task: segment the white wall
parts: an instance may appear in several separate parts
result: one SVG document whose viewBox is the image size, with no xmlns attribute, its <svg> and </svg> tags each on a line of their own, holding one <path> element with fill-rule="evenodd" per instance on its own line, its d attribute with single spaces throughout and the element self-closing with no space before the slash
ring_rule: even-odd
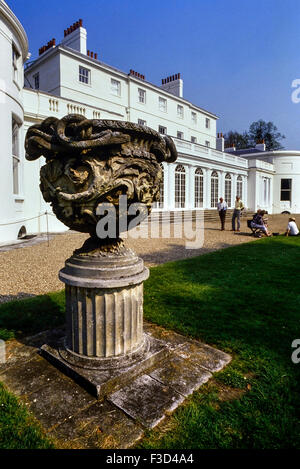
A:
<svg viewBox="0 0 300 469">
<path fill-rule="evenodd" d="M 289 154 L 287 150 L 284 155 L 282 151 L 279 155 L 274 154 L 273 163 L 275 168 L 274 183 L 274 213 L 281 213 L 286 210 L 294 214 L 300 213 L 300 151 L 297 155 L 293 154 Z M 281 179 L 292 179 L 292 189 L 291 202 L 285 201 L 281 201 L 280 199 Z"/>
<path fill-rule="evenodd" d="M 23 172 L 24 168 L 24 157 L 22 149 L 23 139 L 23 111 L 22 98 L 23 76 L 23 63 L 26 59 L 28 51 L 27 37 L 20 23 L 8 7 L 5 2 L 0 1 L 0 63 L 5 65 L 0 67 L 0 142 L 1 140 L 0 153 L 1 168 L 0 175 L 0 196 L 1 200 L 0 209 L 0 243 L 8 241 L 12 239 L 16 239 L 23 222 L 16 222 L 24 217 L 24 198 L 23 194 L 24 186 Z M 12 152 L 12 118 L 14 117 L 20 125 L 19 132 L 19 154 L 20 158 L 19 169 L 19 189 L 18 194 L 13 194 L 13 173 L 12 169 L 13 165 Z M 13 45 L 17 51 L 20 58 L 15 62 L 17 67 L 16 71 L 14 70 L 12 57 L 12 49 Z"/>
</svg>

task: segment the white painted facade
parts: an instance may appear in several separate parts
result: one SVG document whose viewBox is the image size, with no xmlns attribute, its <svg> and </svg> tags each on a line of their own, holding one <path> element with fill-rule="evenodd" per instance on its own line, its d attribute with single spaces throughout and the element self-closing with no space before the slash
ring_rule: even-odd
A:
<svg viewBox="0 0 300 469">
<path fill-rule="evenodd" d="M 257 153 L 252 153 L 251 158 L 248 162 L 251 173 L 251 167 L 258 167 L 257 175 L 259 173 L 259 169 L 263 167 L 263 171 L 260 176 L 263 179 L 269 177 L 271 186 L 270 192 L 271 192 L 273 199 L 269 206 L 270 213 L 281 213 L 285 211 L 295 214 L 300 212 L 300 151 L 295 151 L 287 150 L 281 151 L 268 151 Z M 265 197 L 264 184 L 262 188 L 263 192 L 259 198 L 260 203 L 264 203 Z M 270 176 L 265 173 L 268 169 Z M 249 181 L 249 187 L 252 187 L 250 180 Z"/>
<path fill-rule="evenodd" d="M 95 59 L 87 49 L 87 34 L 81 23 L 73 32 L 67 32 L 60 44 L 56 46 L 51 42 L 37 60 L 25 67 L 25 87 L 22 92 L 22 73 L 18 72 L 21 80 L 16 84 L 11 72 L 0 70 L 1 96 L 5 94 L 5 106 L 1 106 L 1 121 L 6 123 L 1 129 L 1 140 L 6 142 L 1 149 L 0 193 L 3 202 L 0 208 L 0 243 L 15 240 L 21 227 L 25 227 L 28 233 L 65 231 L 66 227 L 55 218 L 49 205 L 44 202 L 39 189 L 39 171 L 43 162 L 41 158 L 33 162 L 26 162 L 24 152 L 24 134 L 30 126 L 50 116 L 59 118 L 71 113 L 81 114 L 90 119 L 94 118 L 124 120 L 143 124 L 173 137 L 179 154 L 176 163 L 164 164 L 164 177 L 161 202 L 155 205 L 154 210 L 216 209 L 216 203 L 220 196 L 226 199 L 229 207 L 233 207 L 236 194 L 240 195 L 246 207 L 252 210 L 263 208 L 272 213 L 279 213 L 288 205 L 280 202 L 280 190 L 281 178 L 297 171 L 300 179 L 300 152 L 263 152 L 239 156 L 228 150 L 224 152 L 224 142 L 216 137 L 217 116 L 183 99 L 183 81 L 178 74 L 163 80 L 161 88 L 148 82 L 137 72 L 124 73 Z M 16 26 L 22 28 L 5 3 L 0 0 L 1 50 L 1 63 L 11 64 L 12 43 L 21 51 L 18 65 L 21 70 L 27 55 L 27 41 L 24 29 L 22 34 L 15 32 Z M 20 125 L 20 163 L 18 167 L 19 186 L 18 193 L 14 194 L 12 159 L 11 124 L 12 114 L 16 116 Z M 291 212 L 300 212 L 299 182 L 293 174 Z M 10 11 L 10 23 L 3 19 L 2 7 Z M 178 189 L 184 181 L 184 193 Z M 291 166 L 284 165 L 285 160 Z"/>
<path fill-rule="evenodd" d="M 15 223 L 16 219 L 22 219 L 24 215 L 24 176 L 23 171 L 24 156 L 23 147 L 24 135 L 23 124 L 24 118 L 23 95 L 23 64 L 27 58 L 28 52 L 28 43 L 26 34 L 21 24 L 4 1 L 0 0 L 0 61 L 1 65 L 0 70 L 0 139 L 1 143 L 0 150 L 1 169 L 0 174 L 0 195 L 1 199 L 0 210 L 0 242 L 16 239 L 23 223 Z"/>
</svg>

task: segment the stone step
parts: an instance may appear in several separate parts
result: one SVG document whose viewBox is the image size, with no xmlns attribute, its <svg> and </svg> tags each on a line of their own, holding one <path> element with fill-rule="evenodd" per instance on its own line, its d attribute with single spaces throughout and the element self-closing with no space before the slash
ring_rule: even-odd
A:
<svg viewBox="0 0 300 469">
<path fill-rule="evenodd" d="M 176 222 L 176 220 L 183 220 L 187 221 L 194 220 L 200 213 L 203 217 L 205 222 L 212 221 L 219 221 L 218 210 L 206 210 L 202 211 L 196 210 L 174 211 L 158 211 L 152 212 L 150 216 L 146 220 L 148 223 L 152 221 L 156 222 L 162 222 L 162 223 L 170 221 L 172 223 Z M 252 215 L 252 212 L 242 211 L 242 218 L 249 217 L 247 216 Z M 227 209 L 227 218 L 231 218 L 233 213 L 233 209 Z"/>
</svg>

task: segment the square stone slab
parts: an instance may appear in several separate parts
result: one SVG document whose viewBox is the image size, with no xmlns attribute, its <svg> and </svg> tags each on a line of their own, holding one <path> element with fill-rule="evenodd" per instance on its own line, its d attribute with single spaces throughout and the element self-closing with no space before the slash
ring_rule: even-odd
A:
<svg viewBox="0 0 300 469">
<path fill-rule="evenodd" d="M 215 372 L 219 371 L 231 361 L 231 356 L 228 354 L 219 350 L 199 342 L 195 341 L 189 341 L 176 349 L 175 354 L 181 358 L 189 360 L 194 366 L 198 366 L 206 369 L 211 372 Z"/>
<path fill-rule="evenodd" d="M 165 385 L 170 386 L 179 393 L 186 397 L 193 393 L 196 390 L 203 384 L 207 382 L 212 376 L 210 372 L 202 368 L 194 366 L 190 361 L 173 355 L 168 361 L 150 373 L 150 376 Z"/>
<path fill-rule="evenodd" d="M 59 371 L 48 363 L 40 356 L 37 354 L 32 358 L 24 363 L 22 360 L 13 366 L 8 367 L 7 370 L 3 371 L 0 376 L 0 381 L 2 382 L 12 391 L 18 396 L 28 394 L 35 392 L 44 386 L 49 384 L 49 382 L 56 380 L 60 375 Z"/>
<path fill-rule="evenodd" d="M 65 421 L 70 420 L 74 414 L 78 413 L 82 409 L 96 402 L 95 398 L 81 387 L 75 383 L 69 378 L 60 373 L 53 367 L 58 374 L 48 381 L 46 385 L 39 389 L 29 395 L 21 396 L 26 403 L 31 411 L 42 424 L 46 431 L 48 431 Z M 45 359 L 41 359 L 48 365 Z"/>
<path fill-rule="evenodd" d="M 143 436 L 144 430 L 122 411 L 107 401 L 96 401 L 95 403 L 82 410 L 61 424 L 55 427 L 49 434 L 55 441 L 56 447 L 61 448 L 107 449 L 126 449 L 130 447 L 139 439 Z"/>
<path fill-rule="evenodd" d="M 126 386 L 109 396 L 108 400 L 124 411 L 128 415 L 147 428 L 152 428 L 158 424 L 165 416 L 166 412 L 170 412 L 174 410 L 184 401 L 184 397 L 172 388 L 164 385 L 160 383 L 148 375 L 142 375 Z"/>
</svg>

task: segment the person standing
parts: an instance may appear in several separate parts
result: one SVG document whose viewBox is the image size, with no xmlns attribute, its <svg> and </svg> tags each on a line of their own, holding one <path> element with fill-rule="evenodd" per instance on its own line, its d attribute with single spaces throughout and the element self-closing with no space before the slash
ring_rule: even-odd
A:
<svg viewBox="0 0 300 469">
<path fill-rule="evenodd" d="M 218 204 L 217 202 L 217 207 L 221 223 L 221 229 L 222 231 L 225 230 L 225 222 L 226 212 L 228 207 L 226 201 L 221 197 L 219 200 Z"/>
<path fill-rule="evenodd" d="M 244 210 L 244 206 L 242 201 L 241 201 L 239 196 L 236 196 L 235 206 L 232 218 L 232 230 L 230 231 L 240 231 L 240 219 L 241 211 Z M 237 229 L 235 229 L 235 221 L 237 218 Z"/>
</svg>

